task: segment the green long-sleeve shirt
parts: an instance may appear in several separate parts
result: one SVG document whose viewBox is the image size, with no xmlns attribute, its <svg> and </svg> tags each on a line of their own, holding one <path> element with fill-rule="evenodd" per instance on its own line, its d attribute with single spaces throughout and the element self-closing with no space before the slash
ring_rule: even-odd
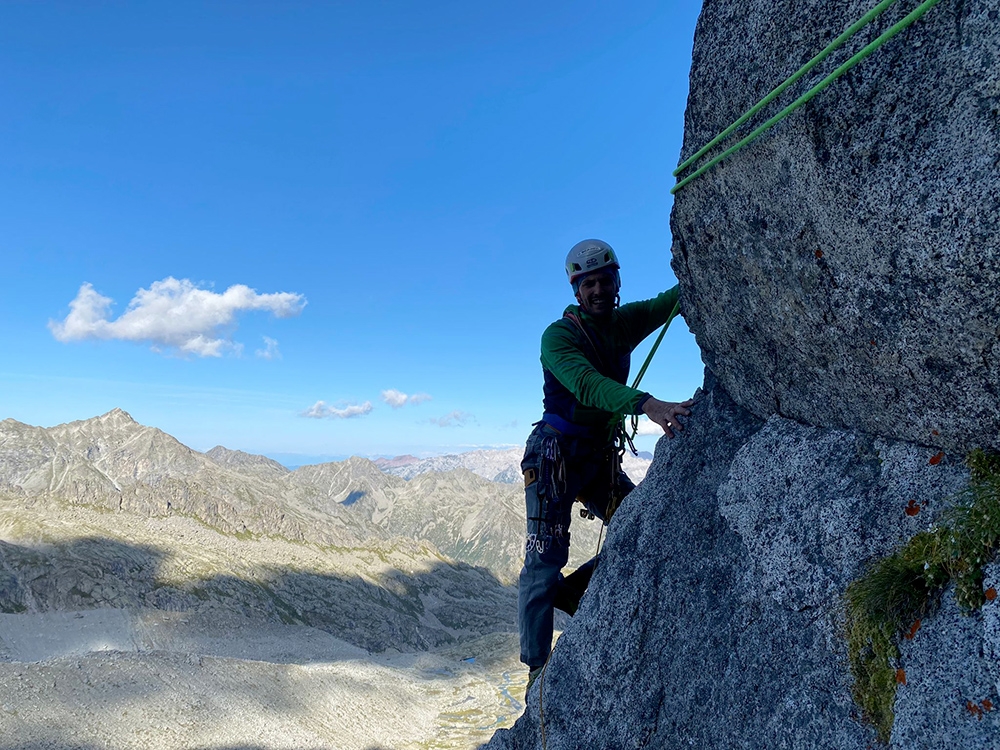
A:
<svg viewBox="0 0 1000 750">
<path fill-rule="evenodd" d="M 624 304 L 616 309 L 607 321 L 602 321 L 584 312 L 576 304 L 567 307 L 565 312 L 574 313 L 584 321 L 596 346 L 604 356 L 605 362 L 596 361 L 593 351 L 578 328 L 565 317 L 547 327 L 541 339 L 541 364 L 569 394 L 574 401 L 567 415 L 564 402 L 566 394 L 556 393 L 560 389 L 546 377 L 545 410 L 557 409 L 556 413 L 578 425 L 590 427 L 605 427 L 618 415 L 639 413 L 638 405 L 647 394 L 627 386 L 628 357 L 641 341 L 667 321 L 679 298 L 679 288 L 676 286 L 652 299 Z"/>
</svg>

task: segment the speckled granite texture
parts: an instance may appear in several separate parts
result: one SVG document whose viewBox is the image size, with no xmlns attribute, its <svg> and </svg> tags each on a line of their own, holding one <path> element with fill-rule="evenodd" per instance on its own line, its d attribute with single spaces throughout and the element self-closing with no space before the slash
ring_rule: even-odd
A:
<svg viewBox="0 0 1000 750">
<path fill-rule="evenodd" d="M 517 724 L 491 739 L 490 750 L 670 748 L 865 750 L 877 746 L 876 733 L 857 716 L 843 637 L 842 591 L 866 566 L 929 526 L 969 477 L 961 459 L 972 447 L 1000 448 L 1000 11 L 995 0 L 944 0 L 918 22 L 767 135 L 679 192 L 672 213 L 673 267 L 681 284 L 684 314 L 702 349 L 707 379 L 682 438 L 661 441 L 646 479 L 626 501 L 612 523 L 603 559 L 579 611 L 559 641 Z M 696 33 L 682 158 L 697 150 L 873 6 L 875 0 L 706 0 Z M 950 592 L 901 652 L 907 682 L 898 689 L 892 749 L 1000 748 L 1000 598 L 972 617 L 959 614 Z M 902 0 L 786 95 L 786 104 L 918 4 Z M 1000 586 L 1000 567 L 988 570 L 987 585 Z"/>
<path fill-rule="evenodd" d="M 778 414 L 816 425 L 846 427 L 963 453 L 974 446 L 1000 447 L 1000 145 L 1000 12 L 995 0 L 946 0 L 774 129 L 677 193 L 673 215 L 673 268 L 684 290 L 684 315 L 697 338 L 706 361 L 739 404 L 761 417 Z M 875 1 L 706 0 L 697 29 L 682 157 L 692 154 L 873 6 Z M 916 6 L 916 0 L 901 0 L 763 113 L 769 117 Z"/>
<path fill-rule="evenodd" d="M 812 427 L 776 416 L 763 421 L 736 405 L 710 375 L 682 438 L 660 441 L 651 472 L 614 517 L 602 562 L 579 611 L 558 642 L 544 674 L 528 696 L 526 712 L 513 729 L 497 733 L 487 748 L 540 749 L 543 720 L 548 750 L 576 748 L 809 748 L 865 750 L 876 745 L 874 731 L 860 720 L 850 694 L 851 681 L 842 634 L 842 592 L 871 559 L 882 556 L 930 524 L 969 477 L 960 460 L 950 457 L 931 465 L 936 449 L 837 429 Z M 966 700 L 1000 706 L 997 689 L 1000 619 L 992 603 L 974 617 L 959 616 L 947 593 L 941 608 L 903 648 L 902 664 L 909 678 L 897 697 L 898 719 L 893 749 L 998 747 L 996 714 L 970 714 Z M 905 513 L 911 500 L 922 509 L 915 516 Z"/>
</svg>

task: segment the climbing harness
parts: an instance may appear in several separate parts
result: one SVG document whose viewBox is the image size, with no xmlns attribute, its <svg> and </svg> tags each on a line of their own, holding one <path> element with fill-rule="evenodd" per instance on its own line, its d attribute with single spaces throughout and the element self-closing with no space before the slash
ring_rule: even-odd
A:
<svg viewBox="0 0 1000 750">
<path fill-rule="evenodd" d="M 739 150 L 811 100 L 823 90 L 899 33 L 913 24 L 941 0 L 924 0 L 912 11 L 868 44 L 793 102 L 727 150 L 713 158 L 690 175 L 680 180 L 670 191 L 674 194 L 732 154 Z M 883 0 L 860 19 L 849 27 L 826 47 L 739 118 L 679 166 L 673 173 L 677 176 L 693 164 L 812 69 L 898 0 Z"/>
</svg>

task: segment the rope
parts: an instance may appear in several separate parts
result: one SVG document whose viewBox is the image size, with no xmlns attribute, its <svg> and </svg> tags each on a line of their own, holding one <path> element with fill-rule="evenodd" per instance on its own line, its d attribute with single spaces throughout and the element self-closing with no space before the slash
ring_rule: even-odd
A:
<svg viewBox="0 0 1000 750">
<path fill-rule="evenodd" d="M 855 54 L 812 88 L 733 146 L 714 158 L 687 177 L 681 180 L 671 189 L 671 193 L 675 194 L 686 185 L 747 144 L 807 103 L 823 90 L 899 33 L 912 25 L 941 0 L 924 0 L 920 5 Z M 675 174 L 690 165 L 691 162 L 725 137 L 763 106 L 777 96 L 778 89 L 784 90 L 790 81 L 786 81 L 776 89 L 757 106 L 724 131 L 693 157 L 680 166 Z M 865 16 L 873 14 L 872 19 L 884 10 L 881 6 L 886 5 L 890 0 L 883 1 Z M 856 33 L 860 21 L 850 27 L 855 31 L 844 39 L 837 37 L 838 46 Z M 801 68 L 793 77 L 797 81 L 804 73 Z M 813 66 L 820 61 L 814 57 L 806 66 Z M 828 55 L 833 49 L 822 51 L 817 57 Z"/>
<path fill-rule="evenodd" d="M 620 426 L 620 432 L 615 431 L 618 436 L 616 442 L 620 441 L 620 448 L 615 448 L 618 452 L 616 461 L 612 458 L 612 486 L 617 487 L 617 474 L 621 467 L 621 458 L 624 453 L 626 442 L 635 454 L 636 451 L 632 442 L 638 431 L 638 415 L 631 415 L 631 423 L 632 431 L 630 436 L 624 425 L 625 417 L 630 415 L 622 415 L 611 423 Z M 679 299 L 675 304 L 645 360 L 634 380 L 631 387 L 637 389 L 672 321 L 676 318 L 680 311 Z M 621 500 L 615 493 L 606 513 L 599 535 L 595 557 L 600 555 L 604 531 L 608 524 L 608 518 L 616 511 Z"/>
<path fill-rule="evenodd" d="M 604 532 L 608 525 L 606 520 L 601 526 L 599 532 L 599 536 L 595 553 L 595 558 L 598 558 L 600 554 L 604 540 Z M 594 572 L 596 572 L 597 565 L 599 564 L 599 559 L 597 564 L 595 562 Z"/>
<path fill-rule="evenodd" d="M 632 384 L 632 389 L 637 389 L 670 325 L 680 312 L 680 301 L 678 300 L 667 319 Z M 638 415 L 623 415 L 612 420 L 611 425 L 621 424 L 623 437 L 631 444 L 638 431 Z M 624 421 L 627 416 L 631 416 L 631 436 L 624 426 Z"/>
<path fill-rule="evenodd" d="M 632 388 L 636 390 L 641 381 L 669 326 L 674 319 L 680 312 L 680 304 L 678 300 L 665 323 L 638 373 L 633 381 Z"/>
<path fill-rule="evenodd" d="M 825 48 L 805 64 L 789 78 L 773 90 L 743 115 L 675 169 L 673 175 L 678 175 L 701 157 L 776 98 L 789 87 L 799 80 L 833 52 L 845 43 L 861 29 L 873 20 L 898 0 L 883 0 L 835 39 Z"/>
</svg>

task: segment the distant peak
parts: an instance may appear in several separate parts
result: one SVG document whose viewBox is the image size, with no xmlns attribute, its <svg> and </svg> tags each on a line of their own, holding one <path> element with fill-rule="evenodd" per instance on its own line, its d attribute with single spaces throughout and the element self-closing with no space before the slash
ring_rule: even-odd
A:
<svg viewBox="0 0 1000 750">
<path fill-rule="evenodd" d="M 372 460 L 379 468 L 391 468 L 407 466 L 418 462 L 421 460 L 410 454 L 388 458 L 381 457 Z"/>
<path fill-rule="evenodd" d="M 233 468 L 246 468 L 250 467 L 265 468 L 284 474 L 290 472 L 287 468 L 278 462 L 263 455 L 253 454 L 238 450 L 229 449 L 221 445 L 217 445 L 205 453 L 209 458 L 219 464 Z"/>
<path fill-rule="evenodd" d="M 102 421 L 122 421 L 134 423 L 136 422 L 129 413 L 120 408 L 117 407 L 97 418 Z"/>
</svg>

